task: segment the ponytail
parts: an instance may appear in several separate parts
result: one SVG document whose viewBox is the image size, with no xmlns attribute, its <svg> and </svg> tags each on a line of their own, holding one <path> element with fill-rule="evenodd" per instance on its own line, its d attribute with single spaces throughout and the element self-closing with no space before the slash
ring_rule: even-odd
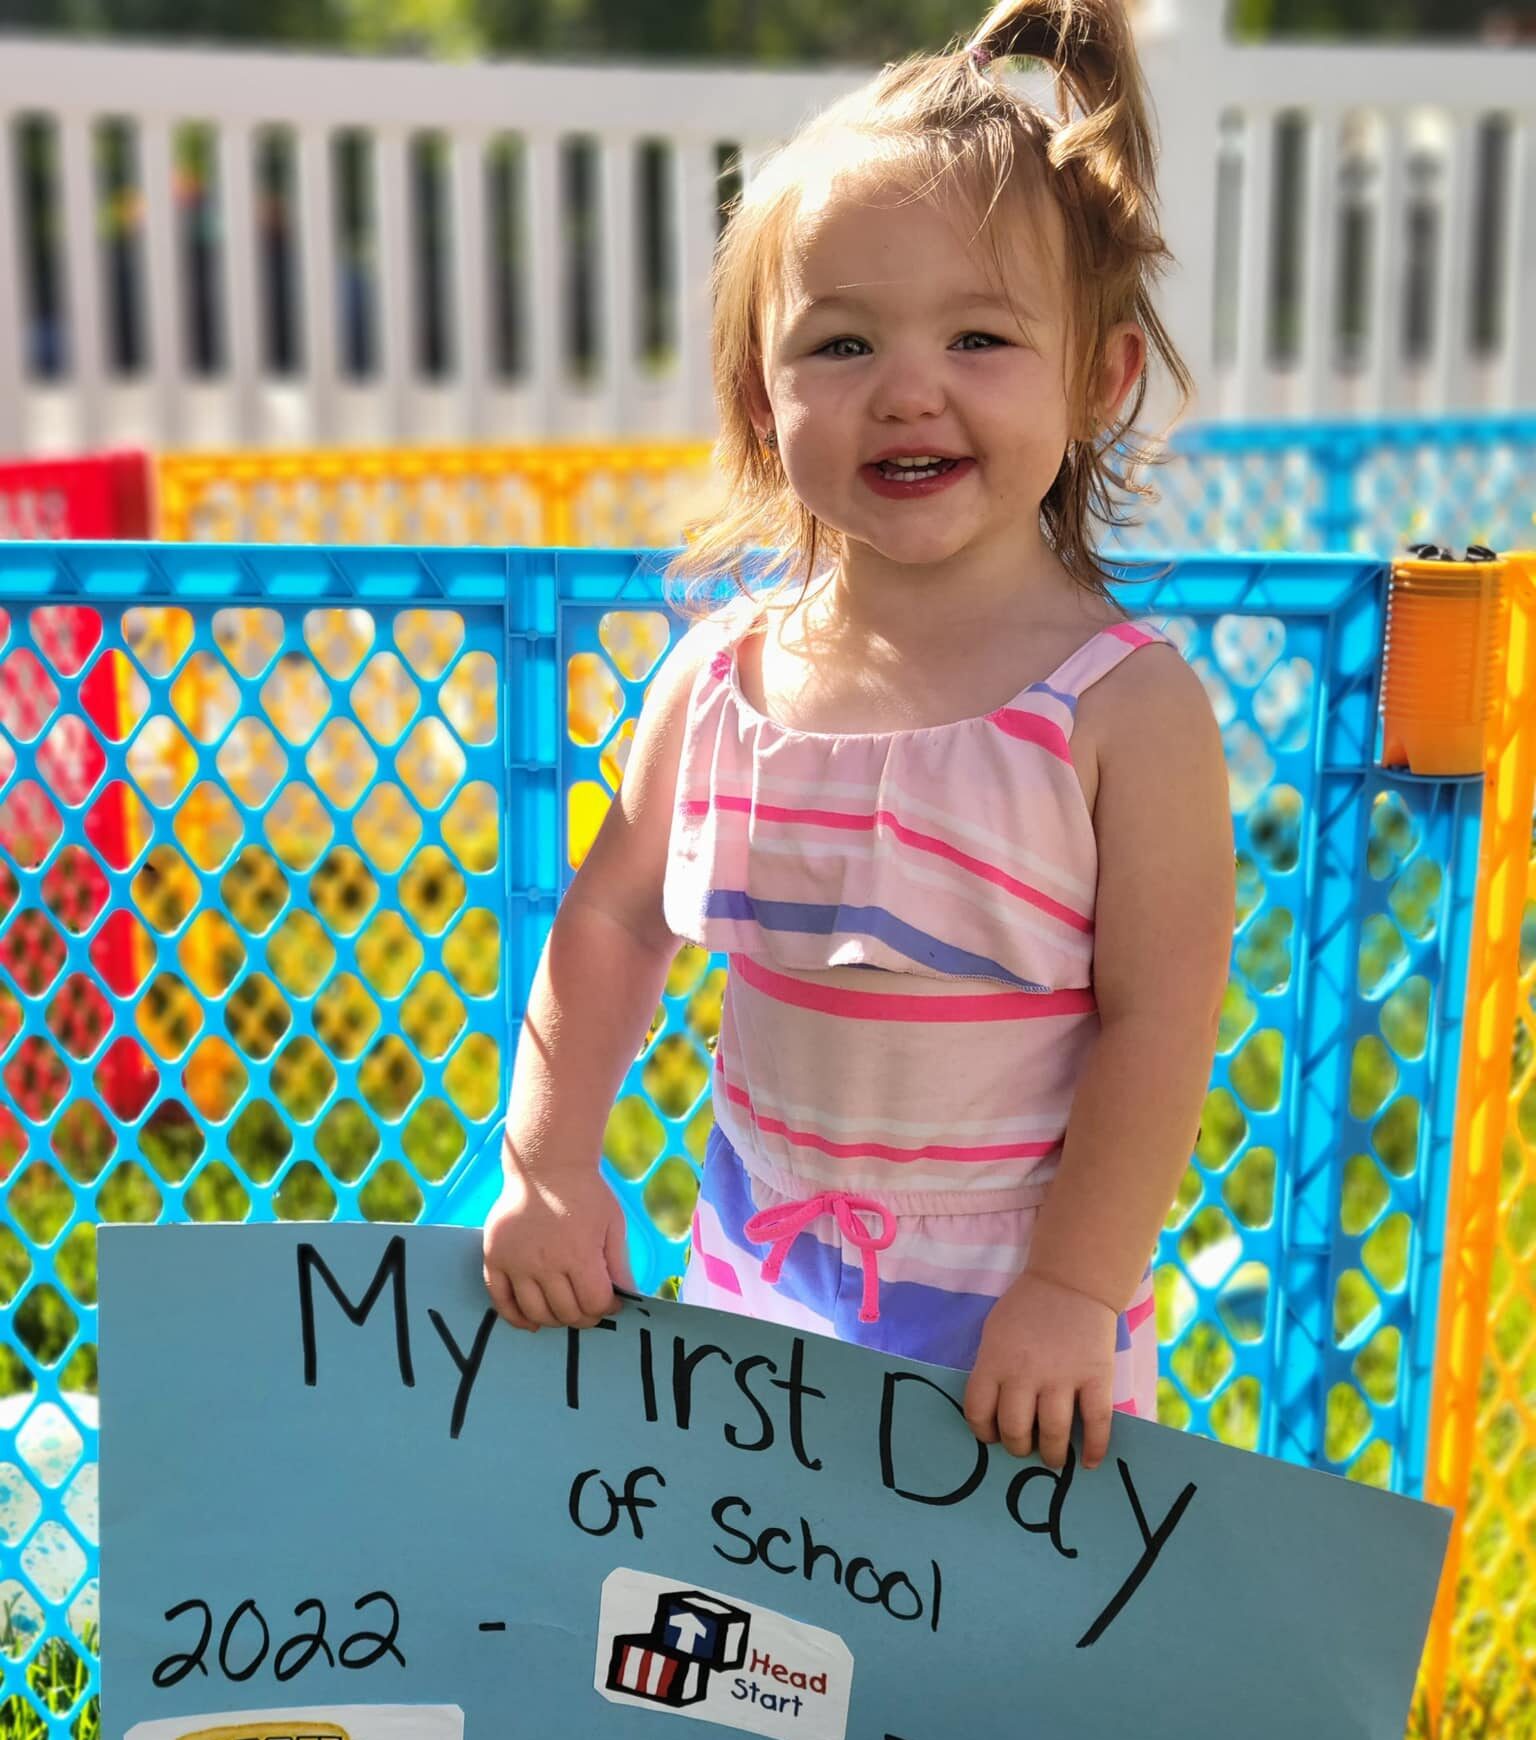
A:
<svg viewBox="0 0 1536 1740">
<path fill-rule="evenodd" d="M 1134 427 L 1145 402 L 1149 380 L 1144 369 L 1126 406 L 1108 428 L 1096 427 L 1089 393 L 1104 336 L 1116 322 L 1132 318 L 1146 335 L 1149 357 L 1161 363 L 1177 388 L 1181 411 L 1193 392 L 1193 380 L 1153 302 L 1150 284 L 1172 259 L 1158 225 L 1156 186 L 1157 148 L 1142 74 L 1125 0 L 998 0 L 959 52 L 965 67 L 983 75 L 994 62 L 1023 58 L 1041 63 L 1054 77 L 1059 115 L 1048 125 L 1043 152 L 1067 228 L 1079 337 L 1071 395 L 1078 424 L 1041 513 L 1048 535 L 1067 568 L 1103 588 L 1108 579 L 1091 546 L 1091 521 L 1119 528 L 1128 525 L 1127 498 L 1150 498 L 1153 489 L 1134 480 L 1136 469 L 1160 458 L 1157 445 L 1135 440 Z"/>
<path fill-rule="evenodd" d="M 966 42 L 964 53 L 980 66 L 1013 57 L 1041 61 L 1055 76 L 1061 123 L 1049 145 L 1049 161 L 1058 169 L 1077 161 L 1137 216 L 1154 204 L 1156 154 L 1137 54 L 1124 0 L 999 0 Z"/>
</svg>

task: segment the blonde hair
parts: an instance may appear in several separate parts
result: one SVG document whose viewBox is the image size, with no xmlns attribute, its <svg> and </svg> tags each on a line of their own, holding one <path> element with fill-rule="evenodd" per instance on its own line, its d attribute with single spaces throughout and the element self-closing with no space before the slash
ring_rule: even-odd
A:
<svg viewBox="0 0 1536 1740">
<path fill-rule="evenodd" d="M 809 583 L 820 561 L 838 556 L 842 535 L 806 509 L 750 420 L 748 389 L 763 376 L 763 323 L 807 182 L 827 182 L 842 166 L 913 182 L 914 197 L 924 197 L 952 176 L 976 208 L 1001 269 L 1002 253 L 990 220 L 1000 202 L 1029 209 L 1043 193 L 1054 199 L 1063 219 L 1071 365 L 1067 388 L 1072 436 L 1041 509 L 1042 530 L 1060 562 L 1081 585 L 1102 593 L 1110 579 L 1096 554 L 1093 521 L 1116 527 L 1132 523 L 1116 498 L 1153 496 L 1133 475 L 1159 451 L 1134 430 L 1149 385 L 1145 368 L 1122 411 L 1106 425 L 1092 398 L 1106 339 L 1118 322 L 1135 321 L 1176 387 L 1183 409 L 1192 379 L 1152 301 L 1150 284 L 1172 258 L 1157 225 L 1154 146 L 1144 88 L 1124 0 L 999 0 L 969 39 L 939 54 L 910 56 L 826 109 L 771 155 L 732 210 L 712 274 L 714 384 L 722 427 L 715 450 L 724 506 L 688 530 L 688 544 L 668 568 L 694 609 L 724 574 L 746 592 L 745 565 L 770 584 Z M 1054 73 L 1059 115 L 1051 116 L 996 77 L 992 64 L 1016 56 L 1041 61 Z"/>
</svg>

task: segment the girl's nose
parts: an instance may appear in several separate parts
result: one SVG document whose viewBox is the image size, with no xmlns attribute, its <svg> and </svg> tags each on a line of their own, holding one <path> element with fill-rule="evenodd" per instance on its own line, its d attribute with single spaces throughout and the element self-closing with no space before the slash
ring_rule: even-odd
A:
<svg viewBox="0 0 1536 1740">
<path fill-rule="evenodd" d="M 873 414 L 882 420 L 906 421 L 941 412 L 945 405 L 945 394 L 938 370 L 924 361 L 890 358 L 880 372 L 874 390 L 871 407 Z"/>
</svg>

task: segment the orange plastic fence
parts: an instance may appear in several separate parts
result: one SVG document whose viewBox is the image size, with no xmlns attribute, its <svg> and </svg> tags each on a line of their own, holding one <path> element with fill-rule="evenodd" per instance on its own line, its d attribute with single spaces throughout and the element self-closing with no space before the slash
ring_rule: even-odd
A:
<svg viewBox="0 0 1536 1740">
<path fill-rule="evenodd" d="M 158 459 L 159 537 L 172 541 L 443 545 L 664 546 L 681 543 L 684 529 L 714 502 L 717 484 L 707 443 L 480 447 L 465 449 L 344 450 L 166 455 Z"/>
<path fill-rule="evenodd" d="M 1457 1517 L 1422 1668 L 1421 1690 L 1435 1719 L 1473 1703 L 1488 1706 L 1494 1725 L 1478 1732 L 1504 1733 L 1516 1710 L 1536 1699 L 1536 1224 L 1536 874 L 1532 821 L 1536 773 L 1536 553 L 1508 557 L 1509 628 L 1502 703 L 1491 716 L 1486 743 L 1484 823 L 1458 1102 L 1458 1130 L 1449 1208 L 1425 1497 L 1455 1508 Z"/>
</svg>

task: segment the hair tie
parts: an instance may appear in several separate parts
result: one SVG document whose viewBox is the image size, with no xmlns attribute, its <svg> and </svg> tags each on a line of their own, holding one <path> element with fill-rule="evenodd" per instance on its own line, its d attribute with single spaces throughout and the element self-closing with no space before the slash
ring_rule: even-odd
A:
<svg viewBox="0 0 1536 1740">
<path fill-rule="evenodd" d="M 967 50 L 968 56 L 978 72 L 983 71 L 994 58 L 993 51 L 984 45 L 974 45 Z"/>
</svg>

